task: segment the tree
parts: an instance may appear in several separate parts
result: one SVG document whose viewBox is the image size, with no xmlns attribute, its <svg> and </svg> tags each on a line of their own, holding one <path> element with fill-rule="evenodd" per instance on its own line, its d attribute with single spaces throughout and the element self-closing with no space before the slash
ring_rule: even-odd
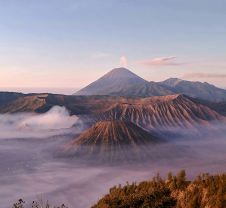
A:
<svg viewBox="0 0 226 208">
<path fill-rule="evenodd" d="M 185 170 L 181 170 L 179 174 L 178 173 L 177 187 L 178 188 L 182 190 L 184 190 L 186 185 L 186 175 Z"/>
<path fill-rule="evenodd" d="M 171 183 L 172 179 L 172 172 L 168 172 L 167 177 L 167 178 Z"/>
<path fill-rule="evenodd" d="M 225 208 L 225 204 L 224 195 L 222 188 L 222 187 L 218 190 L 216 198 L 216 203 L 215 208 Z"/>
</svg>

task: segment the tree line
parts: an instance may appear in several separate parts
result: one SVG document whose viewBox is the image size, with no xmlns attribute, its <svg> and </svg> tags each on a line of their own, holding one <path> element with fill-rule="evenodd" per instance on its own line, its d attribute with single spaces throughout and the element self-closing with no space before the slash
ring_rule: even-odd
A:
<svg viewBox="0 0 226 208">
<path fill-rule="evenodd" d="M 226 174 L 216 175 L 211 175 L 208 173 L 198 174 L 196 179 L 192 182 L 186 180 L 186 175 L 185 170 L 181 170 L 178 174 L 173 176 L 170 171 L 167 175 L 167 180 L 162 180 L 159 173 L 150 181 L 144 181 L 139 183 L 138 185 L 134 182 L 131 184 L 127 183 L 123 188 L 119 183 L 118 187 L 114 186 L 109 189 L 109 193 L 107 194 L 95 204 L 92 208 L 107 208 L 105 207 L 114 208 L 226 208 Z"/>
</svg>

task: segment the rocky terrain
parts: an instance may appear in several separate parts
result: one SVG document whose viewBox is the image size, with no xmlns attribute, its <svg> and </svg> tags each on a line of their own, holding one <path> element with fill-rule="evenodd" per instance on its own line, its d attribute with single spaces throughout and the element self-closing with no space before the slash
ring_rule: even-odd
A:
<svg viewBox="0 0 226 208">
<path fill-rule="evenodd" d="M 138 100 L 128 100 L 128 102 L 119 102 L 106 109 L 102 108 L 102 112 L 88 115 L 80 116 L 80 119 L 84 121 L 84 123 L 91 123 L 93 124 L 101 120 L 125 120 L 130 121 L 146 130 L 150 133 L 159 138 L 167 139 L 168 140 L 178 138 L 194 138 L 213 137 L 217 135 L 224 135 L 225 131 L 222 125 L 224 125 L 226 121 L 226 117 L 220 114 L 206 106 L 192 101 L 189 97 L 181 94 L 173 95 L 167 96 L 146 98 Z"/>
</svg>

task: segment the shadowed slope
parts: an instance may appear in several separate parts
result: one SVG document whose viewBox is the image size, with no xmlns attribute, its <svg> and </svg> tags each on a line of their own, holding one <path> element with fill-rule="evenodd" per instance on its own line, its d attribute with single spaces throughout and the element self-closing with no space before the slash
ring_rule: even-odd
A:
<svg viewBox="0 0 226 208">
<path fill-rule="evenodd" d="M 11 92 L 0 92 L 0 106 L 1 106 L 17 99 L 21 97 L 24 97 L 25 95 L 21 93 Z"/>
<path fill-rule="evenodd" d="M 14 113 L 21 112 L 19 113 L 26 112 L 35 112 L 36 110 L 37 109 L 41 107 L 46 103 L 45 100 L 40 98 L 41 97 L 33 96 L 28 96 L 26 97 L 21 97 L 16 100 L 15 100 L 0 107 L 0 113 Z M 49 96 L 47 95 L 42 95 L 45 96 Z"/>
<path fill-rule="evenodd" d="M 88 160 L 93 160 L 97 161 L 101 163 L 107 163 L 111 164 L 124 163 L 136 161 L 142 162 L 144 160 L 148 158 L 147 150 L 148 152 L 150 148 L 158 144 L 163 144 L 163 142 L 142 129 L 134 124 L 130 122 L 126 121 L 100 121 L 78 137 L 78 138 L 68 143 L 65 147 L 63 154 L 65 156 Z"/>
</svg>

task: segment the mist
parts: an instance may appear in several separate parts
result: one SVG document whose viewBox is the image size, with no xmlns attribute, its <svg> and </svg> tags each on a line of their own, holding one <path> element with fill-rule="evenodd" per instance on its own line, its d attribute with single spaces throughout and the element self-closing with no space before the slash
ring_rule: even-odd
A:
<svg viewBox="0 0 226 208">
<path fill-rule="evenodd" d="M 79 121 L 77 117 L 70 117 L 67 110 L 63 107 L 55 107 L 43 115 L 26 114 L 0 115 L 0 129 L 1 133 L 0 138 L 0 181 L 1 187 L 0 194 L 1 208 L 9 208 L 21 198 L 26 201 L 25 208 L 28 208 L 33 200 L 38 201 L 37 197 L 45 196 L 45 201 L 47 200 L 53 205 L 58 206 L 63 203 L 70 208 L 85 208 L 90 207 L 97 202 L 98 199 L 105 195 L 112 186 L 120 184 L 125 185 L 127 180 L 130 183 L 134 181 L 138 183 L 144 180 L 152 180 L 158 171 L 162 178 L 167 177 L 167 173 L 171 170 L 174 175 L 182 169 L 186 169 L 187 180 L 193 180 L 199 172 L 208 172 L 211 174 L 220 174 L 226 171 L 225 165 L 226 153 L 226 136 L 222 135 L 214 135 L 205 134 L 206 128 L 200 124 L 199 132 L 200 138 L 189 137 L 185 131 L 185 137 L 170 139 L 165 143 L 150 147 L 150 157 L 147 161 L 141 162 L 126 163 L 112 166 L 108 164 L 91 165 L 85 160 L 67 157 L 67 158 L 57 156 L 58 151 L 62 149 L 66 143 L 76 138 L 82 132 L 76 127 L 77 123 L 81 128 L 83 123 Z M 215 127 L 224 131 L 225 127 L 223 123 L 220 125 L 215 124 Z M 166 135 L 168 130 L 162 126 L 162 130 Z M 20 128 L 25 125 L 29 128 Z M 160 127 L 157 131 L 161 131 Z"/>
</svg>

